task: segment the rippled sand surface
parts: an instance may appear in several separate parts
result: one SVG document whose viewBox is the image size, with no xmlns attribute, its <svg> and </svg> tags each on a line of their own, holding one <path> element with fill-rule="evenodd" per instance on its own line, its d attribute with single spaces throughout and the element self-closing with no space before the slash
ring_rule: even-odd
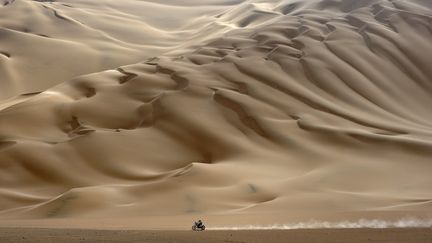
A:
<svg viewBox="0 0 432 243">
<path fill-rule="evenodd" d="M 135 1 L 91 0 L 57 1 L 3 0 L 0 18 L 0 219 L 54 219 L 69 220 L 102 219 L 142 220 L 162 217 L 174 225 L 184 225 L 186 220 L 197 218 L 212 219 L 219 225 L 288 223 L 315 220 L 398 219 L 402 217 L 430 218 L 432 206 L 432 79 L 432 3 L 427 0 L 283 0 L 273 1 L 251 0 L 206 0 L 199 3 L 191 0 Z"/>
</svg>

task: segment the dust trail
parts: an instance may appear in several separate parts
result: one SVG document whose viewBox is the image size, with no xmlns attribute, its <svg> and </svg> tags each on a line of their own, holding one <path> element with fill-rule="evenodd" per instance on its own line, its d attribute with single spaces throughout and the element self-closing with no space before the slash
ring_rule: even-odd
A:
<svg viewBox="0 0 432 243">
<path fill-rule="evenodd" d="M 377 219 L 360 219 L 357 221 L 343 221 L 335 222 L 323 221 L 311 220 L 307 222 L 303 222 L 284 224 L 262 225 L 245 225 L 239 226 L 217 227 L 209 227 L 208 230 L 262 230 L 285 229 L 312 229 L 335 228 L 347 229 L 358 228 L 428 228 L 432 227 L 432 219 L 421 219 L 410 217 L 392 221 L 383 220 Z"/>
</svg>

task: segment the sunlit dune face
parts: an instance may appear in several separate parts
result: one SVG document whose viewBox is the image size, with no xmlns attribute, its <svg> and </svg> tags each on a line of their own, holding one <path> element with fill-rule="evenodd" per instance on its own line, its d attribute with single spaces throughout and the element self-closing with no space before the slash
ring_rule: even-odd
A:
<svg viewBox="0 0 432 243">
<path fill-rule="evenodd" d="M 0 219 L 126 219 L 169 218 L 175 226 L 195 218 L 214 220 L 213 229 L 243 229 L 237 227 L 280 228 L 430 227 L 431 190 L 432 120 L 431 104 L 432 7 L 429 1 L 331 0 L 264 1 L 208 0 L 197 3 L 191 0 L 137 1 L 91 0 L 69 1 L 41 1 L 17 0 L 0 2 L 0 111 Z"/>
</svg>

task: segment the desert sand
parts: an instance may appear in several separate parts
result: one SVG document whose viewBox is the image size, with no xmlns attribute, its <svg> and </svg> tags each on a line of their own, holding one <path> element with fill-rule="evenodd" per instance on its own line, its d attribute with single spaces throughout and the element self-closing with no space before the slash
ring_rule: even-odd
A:
<svg viewBox="0 0 432 243">
<path fill-rule="evenodd" d="M 300 242 L 317 243 L 325 243 L 344 242 L 357 243 L 374 242 L 378 243 L 382 242 L 403 243 L 430 243 L 432 238 L 432 231 L 421 229 L 353 229 L 348 230 L 328 229 L 298 230 L 288 231 L 284 230 L 248 231 L 207 231 L 203 232 L 169 231 L 143 231 L 123 230 L 119 231 L 107 230 L 88 230 L 66 229 L 40 229 L 34 228 L 25 230 L 13 228 L 0 228 L 0 241 L 4 243 L 35 243 L 68 242 L 101 242 L 105 243 L 112 242 L 136 242 L 157 243 L 161 242 L 174 243 L 190 243 L 201 242 L 216 243 L 220 242 L 233 243 L 260 243 L 264 242 L 273 243 L 296 243 Z"/>
<path fill-rule="evenodd" d="M 97 228 L 112 227 L 189 230 L 192 221 L 201 217 L 212 228 L 273 225 L 301 225 L 309 229 L 307 222 L 322 222 L 314 225 L 319 228 L 326 222 L 337 228 L 340 222 L 357 222 L 356 227 L 374 226 L 374 220 L 383 220 L 388 227 L 432 227 L 432 220 L 432 79 L 432 3 L 428 0 L 202 0 L 199 4 L 194 0 L 97 0 L 65 0 L 53 1 L 3 0 L 0 15 L 0 226 Z"/>
</svg>

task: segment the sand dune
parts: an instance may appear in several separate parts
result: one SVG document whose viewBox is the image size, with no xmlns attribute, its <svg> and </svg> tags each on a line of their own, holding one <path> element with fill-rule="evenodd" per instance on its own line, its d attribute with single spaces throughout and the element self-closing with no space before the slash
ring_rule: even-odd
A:
<svg viewBox="0 0 432 243">
<path fill-rule="evenodd" d="M 0 33 L 2 37 L 0 41 L 1 85 L 0 99 L 6 99 L 19 94 L 43 91 L 79 75 L 87 74 L 141 61 L 186 45 L 190 47 L 229 29 L 226 25 L 212 28 L 213 34 L 205 31 L 206 26 L 213 25 L 213 15 L 230 7 L 239 1 L 208 1 L 207 5 L 198 6 L 191 0 L 165 2 L 164 5 L 158 2 L 129 0 L 117 1 L 112 0 L 96 1 L 60 1 L 2 0 L 3 5 L 0 9 Z"/>
<path fill-rule="evenodd" d="M 175 215 L 184 218 L 204 217 L 221 223 L 229 219 L 230 224 L 253 223 L 286 223 L 311 219 L 338 220 L 365 218 L 396 218 L 404 216 L 429 217 L 432 205 L 431 175 L 432 131 L 431 92 L 432 6 L 429 1 L 380 0 L 244 1 L 212 0 L 198 6 L 191 1 L 56 1 L 52 3 L 16 0 L 0 8 L 2 32 L 1 47 L 2 88 L 0 110 L 0 217 L 18 219 L 64 218 L 68 219 L 169 217 Z M 11 17 L 21 11 L 32 11 L 24 18 Z M 18 95 L 28 91 L 41 93 Z"/>
</svg>

